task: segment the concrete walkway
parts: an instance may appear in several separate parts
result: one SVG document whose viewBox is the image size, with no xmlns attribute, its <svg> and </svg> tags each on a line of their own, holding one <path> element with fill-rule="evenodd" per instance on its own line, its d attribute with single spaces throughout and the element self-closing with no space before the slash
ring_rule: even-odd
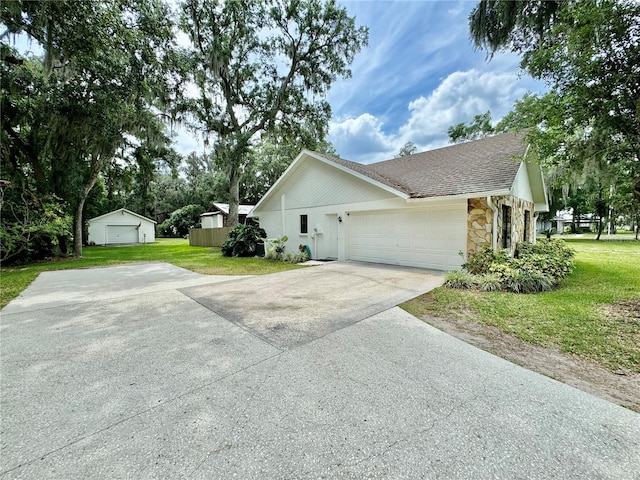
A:
<svg viewBox="0 0 640 480">
<path fill-rule="evenodd" d="M 640 415 L 519 367 L 466 344 L 427 325 L 393 306 L 441 283 L 441 275 L 430 271 L 348 263 L 331 264 L 258 277 L 206 277 L 165 264 L 140 264 L 88 270 L 45 272 L 0 314 L 0 478 L 60 479 L 137 478 L 212 478 L 279 479 L 285 478 L 634 479 L 640 478 Z"/>
</svg>

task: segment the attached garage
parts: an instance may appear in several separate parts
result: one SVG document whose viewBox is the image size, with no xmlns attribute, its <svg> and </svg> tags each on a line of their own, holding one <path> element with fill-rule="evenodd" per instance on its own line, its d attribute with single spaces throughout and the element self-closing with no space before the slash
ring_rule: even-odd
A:
<svg viewBox="0 0 640 480">
<path fill-rule="evenodd" d="M 118 210 L 93 218 L 88 221 L 89 227 L 89 243 L 99 245 L 120 245 L 146 243 L 151 243 L 155 242 L 155 226 L 156 222 L 129 210 L 123 208 Z"/>
<path fill-rule="evenodd" d="M 348 227 L 348 255 L 351 260 L 446 270 L 458 268 L 463 261 L 458 252 L 465 251 L 466 219 L 467 210 L 466 202 L 460 202 L 456 205 L 441 206 L 425 210 L 405 210 L 350 213 Z"/>
</svg>

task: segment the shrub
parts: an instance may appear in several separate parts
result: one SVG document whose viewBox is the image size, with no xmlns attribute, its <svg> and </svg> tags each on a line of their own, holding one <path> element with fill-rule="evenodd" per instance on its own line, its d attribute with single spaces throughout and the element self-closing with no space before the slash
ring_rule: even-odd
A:
<svg viewBox="0 0 640 480">
<path fill-rule="evenodd" d="M 293 253 L 289 252 L 291 253 L 287 253 L 284 257 L 282 261 L 295 264 L 304 262 L 308 260 L 310 258 L 303 252 Z"/>
<path fill-rule="evenodd" d="M 0 207 L 4 201 L 4 209 L 0 218 L 0 264 L 5 265 L 13 263 L 20 264 L 66 254 L 64 245 L 71 241 L 73 224 L 72 217 L 65 212 L 66 205 L 57 196 L 46 196 L 38 197 L 35 193 L 16 187 L 11 187 L 4 198 L 0 198 Z"/>
<path fill-rule="evenodd" d="M 505 277 L 502 281 L 503 289 L 516 293 L 534 293 L 551 290 L 554 286 L 554 282 L 551 277 L 538 271 L 527 271 L 519 269 L 514 269 L 510 276 Z"/>
<path fill-rule="evenodd" d="M 254 225 L 249 224 L 237 226 L 229 232 L 226 241 L 221 245 L 222 255 L 229 257 L 247 257 L 256 255 L 257 246 L 262 240 L 266 236 L 266 232 L 261 228 Z"/>
<path fill-rule="evenodd" d="M 502 289 L 502 278 L 496 274 L 486 274 L 479 277 L 479 285 L 482 291 L 498 291 Z"/>
<path fill-rule="evenodd" d="M 563 241 L 555 239 L 541 239 L 536 244 L 524 243 L 519 244 L 513 257 L 505 250 L 494 251 L 489 247 L 485 247 L 479 252 L 471 256 L 463 266 L 464 272 L 450 272 L 445 278 L 445 286 L 462 289 L 469 288 L 479 288 L 485 291 L 503 290 L 518 293 L 532 293 L 550 290 L 573 270 L 573 259 L 574 253 Z"/>
<path fill-rule="evenodd" d="M 184 237 L 189 233 L 189 229 L 198 226 L 200 216 L 204 210 L 201 206 L 192 204 L 178 209 L 171 213 L 170 217 L 159 225 L 157 227 L 160 235 L 164 237 Z"/>
<path fill-rule="evenodd" d="M 489 246 L 484 246 L 481 251 L 471 255 L 467 262 L 462 265 L 462 268 L 472 274 L 483 274 L 488 272 L 491 265 L 498 264 L 506 264 L 510 257 L 510 252 L 507 250 L 494 250 Z"/>
<path fill-rule="evenodd" d="M 265 258 L 270 260 L 285 261 L 286 257 L 284 253 L 286 247 L 286 243 L 288 240 L 288 236 L 282 236 L 284 237 L 273 239 L 264 239 L 264 241 L 270 244 L 266 252 Z"/>
<path fill-rule="evenodd" d="M 444 285 L 451 288 L 464 289 L 472 289 L 477 287 L 479 283 L 478 278 L 474 275 L 468 272 L 455 270 L 457 271 L 449 271 L 445 276 L 445 280 Z"/>
<path fill-rule="evenodd" d="M 517 259 L 514 263 L 516 267 L 529 271 L 538 270 L 554 279 L 554 283 L 558 283 L 574 269 L 573 260 L 574 252 L 562 240 L 554 239 L 541 239 L 535 245 L 527 242 L 518 244 L 516 251 L 516 255 Z"/>
</svg>

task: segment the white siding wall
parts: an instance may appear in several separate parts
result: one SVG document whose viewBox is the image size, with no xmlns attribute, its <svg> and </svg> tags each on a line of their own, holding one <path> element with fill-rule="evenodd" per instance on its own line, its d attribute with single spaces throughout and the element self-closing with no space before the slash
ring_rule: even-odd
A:
<svg viewBox="0 0 640 480">
<path fill-rule="evenodd" d="M 286 192 L 287 208 L 297 208 L 333 205 L 337 206 L 349 203 L 356 203 L 372 201 L 383 199 L 396 198 L 393 194 L 357 178 L 352 175 L 342 172 L 337 168 L 314 159 L 308 159 L 298 163 L 296 168 L 290 172 L 286 180 L 275 189 L 265 203 L 260 205 L 260 212 L 267 211 L 279 211 L 281 207 L 280 202 L 281 193 Z"/>
<path fill-rule="evenodd" d="M 528 172 L 524 161 L 520 166 L 518 171 L 512 188 L 512 192 L 513 196 L 514 196 L 533 203 L 534 202 L 533 195 L 531 189 Z"/>
<path fill-rule="evenodd" d="M 283 218 L 280 211 L 259 212 L 260 227 L 264 228 L 269 238 L 279 238 L 285 235 L 289 237 L 286 247 L 286 252 L 296 252 L 300 244 L 309 245 L 314 258 L 336 257 L 341 260 L 349 259 L 345 242 L 347 225 L 349 221 L 349 213 L 364 210 L 384 210 L 407 207 L 404 199 L 394 198 L 376 201 L 338 205 L 326 205 L 313 207 L 289 208 L 289 196 L 285 195 L 285 213 Z M 300 234 L 300 215 L 307 215 L 308 221 L 308 234 Z M 319 235 L 315 235 L 313 230 L 318 227 L 323 233 Z M 343 222 L 337 221 L 339 216 Z M 333 254 L 337 249 L 337 255 Z"/>
</svg>

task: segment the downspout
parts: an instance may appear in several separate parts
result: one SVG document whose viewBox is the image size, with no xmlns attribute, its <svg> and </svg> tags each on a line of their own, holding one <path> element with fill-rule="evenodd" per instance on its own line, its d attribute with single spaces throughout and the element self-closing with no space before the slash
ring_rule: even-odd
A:
<svg viewBox="0 0 640 480">
<path fill-rule="evenodd" d="M 493 204 L 491 195 L 487 195 L 487 202 L 493 213 L 492 224 L 492 249 L 497 251 L 497 240 L 498 234 L 497 230 L 498 226 L 498 211 L 497 207 Z"/>
<path fill-rule="evenodd" d="M 281 194 L 281 223 L 282 233 L 281 237 L 286 235 L 286 209 L 285 194 Z"/>
</svg>

